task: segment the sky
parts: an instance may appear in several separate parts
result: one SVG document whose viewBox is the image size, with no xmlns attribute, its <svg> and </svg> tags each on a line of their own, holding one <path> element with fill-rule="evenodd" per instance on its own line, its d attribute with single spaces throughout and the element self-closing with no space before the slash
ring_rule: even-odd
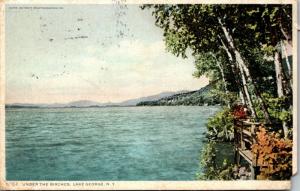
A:
<svg viewBox="0 0 300 191">
<path fill-rule="evenodd" d="M 165 50 L 162 30 L 154 25 L 155 21 L 149 10 L 142 10 L 136 5 L 128 5 L 127 8 L 111 4 L 112 5 L 66 5 L 36 6 L 6 5 L 6 23 L 5 27 L 6 39 L 6 60 L 5 64 L 6 82 L 6 103 L 65 103 L 78 100 L 89 100 L 101 102 L 118 102 L 130 99 L 153 95 L 163 92 L 199 89 L 209 83 L 205 76 L 198 79 L 191 75 L 195 70 L 193 58 L 184 59 L 173 55 Z"/>
</svg>

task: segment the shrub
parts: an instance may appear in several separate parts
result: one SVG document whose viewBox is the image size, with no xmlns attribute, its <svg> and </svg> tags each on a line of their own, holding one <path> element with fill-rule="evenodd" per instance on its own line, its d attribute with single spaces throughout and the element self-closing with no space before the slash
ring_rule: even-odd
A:
<svg viewBox="0 0 300 191">
<path fill-rule="evenodd" d="M 289 179 L 292 175 L 292 140 L 286 139 L 281 138 L 279 134 L 274 132 L 268 133 L 262 125 L 257 133 L 257 143 L 252 145 L 252 151 L 256 156 L 258 165 L 263 165 L 260 168 L 260 174 L 256 177 L 259 179 L 263 179 L 282 180 Z"/>
<path fill-rule="evenodd" d="M 228 108 L 224 108 L 223 110 L 219 112 L 213 117 L 208 120 L 207 127 L 208 132 L 207 133 L 207 137 L 210 139 L 215 140 L 228 141 L 232 141 L 233 139 L 234 123 L 233 118 L 234 120 L 233 116 Z"/>
<path fill-rule="evenodd" d="M 211 141 L 212 142 L 208 142 L 206 146 L 202 149 L 200 164 L 201 172 L 196 175 L 198 180 L 232 180 L 233 178 L 233 164 L 229 164 L 231 163 L 226 159 L 224 159 L 222 164 L 218 164 L 217 159 L 217 155 L 216 143 Z"/>
</svg>

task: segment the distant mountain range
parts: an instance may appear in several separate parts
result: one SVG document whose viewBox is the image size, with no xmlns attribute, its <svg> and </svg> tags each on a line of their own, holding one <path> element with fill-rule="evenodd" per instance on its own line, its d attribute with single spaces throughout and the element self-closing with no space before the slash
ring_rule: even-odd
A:
<svg viewBox="0 0 300 191">
<path fill-rule="evenodd" d="M 150 96 L 133 99 L 132 99 L 117 103 L 113 103 L 109 102 L 107 103 L 103 103 L 87 100 L 83 100 L 75 101 L 67 103 L 63 103 L 45 104 L 38 104 L 24 103 L 20 103 L 6 104 L 6 108 L 76 108 L 93 107 L 97 107 L 118 106 L 134 106 L 141 102 L 149 101 L 153 101 L 161 99 L 165 97 L 167 97 L 180 93 L 184 93 L 189 91 L 180 91 L 178 92 L 165 92 L 158 94 Z"/>
<path fill-rule="evenodd" d="M 118 105 L 123 106 L 134 106 L 141 102 L 146 101 L 153 101 L 158 100 L 162 98 L 174 95 L 180 93 L 189 92 L 184 90 L 185 91 L 173 92 L 165 92 L 158 94 L 150 96 L 138 98 L 136 99 L 132 99 L 119 103 L 118 104 Z"/>
<path fill-rule="evenodd" d="M 212 83 L 198 90 L 192 91 L 167 92 L 165 92 L 150 96 L 132 99 L 117 103 L 110 103 L 112 102 L 105 103 L 101 103 L 93 101 L 87 100 L 83 100 L 75 101 L 67 103 L 41 104 L 19 103 L 10 104 L 6 104 L 6 108 L 76 108 L 99 107 L 111 107 L 134 106 L 166 106 L 189 105 L 193 105 L 197 106 L 204 105 L 211 105 L 222 104 L 222 101 L 220 97 L 213 94 L 212 95 L 211 91 L 216 83 Z"/>
</svg>

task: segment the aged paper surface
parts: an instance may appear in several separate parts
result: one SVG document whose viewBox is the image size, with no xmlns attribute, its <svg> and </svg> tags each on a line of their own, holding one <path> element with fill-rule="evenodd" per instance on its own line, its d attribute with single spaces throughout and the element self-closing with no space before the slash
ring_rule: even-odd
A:
<svg viewBox="0 0 300 191">
<path fill-rule="evenodd" d="M 231 166 L 223 160 L 213 164 L 215 174 L 203 167 L 203 150 L 209 150 L 210 140 L 216 137 L 204 136 L 208 120 L 229 103 L 217 97 L 232 95 L 226 91 L 239 92 L 234 89 L 230 90 L 230 72 L 218 67 L 230 62 L 230 51 L 237 68 L 241 66 L 241 90 L 248 91 L 245 87 L 257 98 L 256 85 L 247 73 L 247 67 L 242 67 L 244 55 L 248 62 L 268 65 L 273 58 L 259 58 L 257 51 L 267 51 L 274 44 L 274 52 L 281 46 L 280 56 L 284 64 L 282 78 L 274 76 L 275 83 L 281 80 L 281 90 L 275 85 L 270 91 L 264 83 L 261 89 L 279 95 L 283 92 L 282 98 L 292 93 L 285 103 L 292 102 L 291 107 L 284 108 L 274 116 L 281 119 L 290 110 L 293 119 L 288 122 L 293 127 L 289 135 L 292 140 L 292 151 L 285 149 L 289 145 L 285 138 L 279 139 L 276 143 L 285 145 L 284 151 L 292 152 L 292 174 L 297 173 L 297 79 L 297 2 L 292 0 L 230 1 L 215 0 L 208 2 L 200 0 L 191 1 L 165 0 L 108 0 L 98 1 L 92 0 L 62 1 L 19 0 L 21 1 L 1 1 L 0 40 L 1 44 L 0 87 L 0 188 L 6 190 L 166 190 L 285 190 L 290 188 L 290 180 L 283 178 L 288 172 L 283 170 L 272 177 L 266 177 L 278 168 L 270 162 L 266 168 L 270 171 L 263 171 L 259 165 L 255 168 L 243 167 L 248 161 L 244 158 L 235 173 L 235 159 L 233 148 L 247 147 L 247 151 L 252 148 L 246 141 L 235 147 L 239 139 L 231 140 L 232 144 L 213 142 L 218 145 L 216 153 L 222 159 L 229 159 Z M 211 5 L 227 5 L 238 4 L 259 7 L 236 19 L 227 17 L 235 15 L 234 9 L 219 8 L 222 16 L 213 10 L 202 8 L 220 18 L 219 23 L 221 27 L 210 27 L 208 31 L 215 30 L 221 34 L 215 36 L 220 48 L 212 47 L 208 44 L 214 42 L 209 36 L 203 37 L 199 48 L 191 42 L 198 33 L 188 33 L 195 30 L 193 22 L 197 23 L 197 19 L 186 21 L 189 17 L 180 17 L 180 14 L 199 14 L 181 9 L 173 15 L 163 15 L 164 7 L 159 11 L 159 7 L 140 7 L 146 4 L 178 4 L 201 5 L 209 3 Z M 258 24 L 248 23 L 247 16 L 259 15 L 265 3 L 291 6 L 292 18 L 284 11 L 278 27 L 282 29 L 280 33 Z M 227 34 L 244 34 L 234 31 L 245 27 L 250 31 L 262 27 L 260 33 L 253 37 L 249 32 L 249 42 L 254 37 L 260 40 L 259 49 L 247 41 L 247 35 L 231 40 Z M 220 82 L 219 88 L 227 93 L 212 97 L 200 93 L 214 86 L 214 80 Z M 255 75 L 257 81 L 272 85 L 272 78 L 262 75 L 269 72 L 267 66 Z M 253 116 L 249 99 L 245 101 L 248 109 L 238 113 L 233 109 L 233 114 Z M 277 9 L 270 8 L 262 17 L 276 20 Z M 182 30 L 169 31 L 164 35 L 164 29 L 182 24 Z M 248 124 L 258 129 L 261 125 L 250 120 L 243 121 L 245 128 Z M 203 58 L 214 63 L 204 68 L 200 63 Z M 273 40 L 267 38 L 265 32 L 273 31 L 275 36 Z M 254 51 L 256 60 L 252 56 L 246 57 L 248 48 Z M 168 18 L 175 19 L 178 15 L 177 21 L 171 21 L 167 27 L 163 22 Z M 256 148 L 262 149 L 261 142 L 255 138 Z M 234 27 L 236 23 L 243 23 L 242 28 Z M 285 18 L 293 21 L 285 26 Z M 210 55 L 219 55 L 220 62 Z M 240 158 L 247 157 L 245 152 L 241 152 Z M 286 161 L 281 168 L 289 168 Z M 271 23 L 269 27 L 277 27 L 276 23 Z M 181 58 L 183 51 L 188 59 Z M 237 49 L 232 43 L 240 43 Z M 243 57 L 238 59 L 240 49 Z M 244 91 L 244 100 L 249 98 Z M 200 52 L 206 48 L 208 54 Z M 200 97 L 192 98 L 198 92 Z M 214 72 L 220 78 L 214 76 L 210 71 Z M 232 135 L 236 138 L 237 134 L 232 131 Z M 270 113 L 279 111 L 274 108 Z M 277 44 L 277 38 L 283 39 Z M 161 19 L 161 24 L 154 19 Z M 229 139 L 226 131 L 224 137 Z M 199 37 L 207 35 L 203 32 Z M 244 51 L 243 46 L 249 46 Z M 243 76 L 247 82 L 243 83 Z M 252 103 L 259 103 L 258 99 Z M 260 174 L 256 172 L 260 167 Z M 231 107 L 236 107 L 236 102 Z"/>
</svg>

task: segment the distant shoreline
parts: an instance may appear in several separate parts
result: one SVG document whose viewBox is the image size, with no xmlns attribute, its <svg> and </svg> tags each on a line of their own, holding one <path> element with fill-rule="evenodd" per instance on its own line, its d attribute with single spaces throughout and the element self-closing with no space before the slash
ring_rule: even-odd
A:
<svg viewBox="0 0 300 191">
<path fill-rule="evenodd" d="M 80 100 L 74 101 L 67 103 L 15 103 L 5 104 L 5 108 L 94 108 L 117 107 L 134 107 L 139 106 L 137 107 L 146 106 L 196 106 L 217 105 L 222 104 L 221 100 L 214 98 L 209 92 L 216 82 L 212 82 L 206 86 L 199 89 L 200 90 L 188 91 L 183 90 L 176 92 L 163 92 L 159 94 L 127 100 L 120 102 L 108 102 L 104 103 L 88 100 Z"/>
<path fill-rule="evenodd" d="M 105 108 L 122 107 L 205 107 L 218 106 L 222 106 L 218 104 L 214 104 L 216 105 L 154 105 L 156 106 L 145 105 L 141 106 L 143 105 L 138 106 L 134 105 L 123 106 L 119 105 L 103 106 L 96 106 L 78 107 L 48 107 L 30 106 L 5 106 L 5 109 L 73 109 L 96 108 Z"/>
<path fill-rule="evenodd" d="M 132 106 L 128 105 L 128 106 L 115 105 L 99 106 L 84 106 L 80 107 L 76 106 L 60 107 L 53 107 L 33 106 L 9 106 L 5 105 L 5 108 L 8 109 L 24 109 L 22 108 L 31 109 L 59 109 L 76 108 L 98 108 L 115 107 L 135 107 L 137 106 Z"/>
</svg>

